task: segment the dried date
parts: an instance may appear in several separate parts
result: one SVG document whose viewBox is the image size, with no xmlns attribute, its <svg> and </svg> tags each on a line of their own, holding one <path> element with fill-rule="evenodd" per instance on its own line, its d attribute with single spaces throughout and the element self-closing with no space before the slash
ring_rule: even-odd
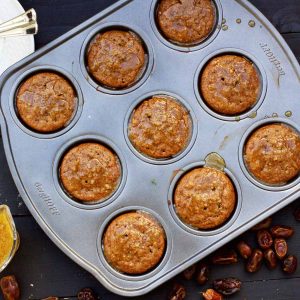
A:
<svg viewBox="0 0 300 300">
<path fill-rule="evenodd" d="M 233 264 L 238 262 L 237 253 L 233 250 L 229 251 L 220 252 L 213 256 L 212 261 L 213 264 L 220 265 L 226 265 Z"/>
<path fill-rule="evenodd" d="M 283 239 L 275 239 L 274 244 L 274 245 L 275 252 L 277 256 L 281 261 L 286 256 L 288 251 L 288 247 L 287 242 Z"/>
<path fill-rule="evenodd" d="M 238 252 L 242 258 L 247 259 L 249 259 L 252 253 L 252 250 L 250 246 L 245 242 L 244 241 L 240 241 L 237 245 L 237 248 Z"/>
<path fill-rule="evenodd" d="M 257 233 L 257 240 L 259 245 L 261 249 L 265 250 L 271 247 L 273 243 L 273 239 L 270 233 L 266 230 L 259 230 Z"/>
<path fill-rule="evenodd" d="M 267 267 L 272 270 L 273 268 L 274 270 L 277 266 L 277 260 L 275 252 L 271 249 L 267 249 L 264 253 L 264 257 L 266 262 Z"/>
<path fill-rule="evenodd" d="M 16 300 L 20 299 L 20 291 L 18 283 L 15 277 L 16 276 L 6 276 L 1 279 L 0 282 L 1 289 L 4 297 L 4 300 Z"/>
<path fill-rule="evenodd" d="M 272 223 L 272 219 L 273 218 L 269 217 L 259 223 L 253 227 L 252 228 L 251 230 L 254 231 L 263 230 L 261 229 L 266 229 L 270 228 L 270 227 Z"/>
<path fill-rule="evenodd" d="M 288 255 L 284 260 L 282 266 L 282 268 L 285 273 L 292 274 L 295 272 L 296 272 L 298 263 L 296 256 L 292 255 Z"/>
<path fill-rule="evenodd" d="M 223 300 L 223 296 L 216 291 L 212 289 L 210 289 L 206 290 L 206 291 L 202 293 L 203 298 L 206 300 Z"/>
<path fill-rule="evenodd" d="M 259 249 L 255 249 L 252 254 L 249 260 L 246 265 L 246 270 L 251 273 L 257 272 L 260 268 L 262 264 L 263 256 L 263 254 L 261 250 Z"/>
<path fill-rule="evenodd" d="M 218 279 L 213 282 L 213 286 L 215 290 L 224 295 L 231 295 L 241 290 L 241 284 L 242 284 L 240 280 L 235 278 L 225 278 L 223 279 Z"/>
<path fill-rule="evenodd" d="M 187 280 L 191 280 L 194 276 L 196 272 L 197 267 L 195 263 L 194 265 L 193 265 L 185 270 L 183 273 L 184 278 Z"/>
<path fill-rule="evenodd" d="M 186 298 L 186 290 L 184 286 L 179 284 L 175 284 L 173 287 L 171 294 L 170 294 L 168 299 L 171 300 L 182 300 Z"/>
<path fill-rule="evenodd" d="M 282 226 L 276 225 L 278 226 L 273 226 L 270 230 L 271 233 L 273 237 L 278 238 L 286 238 L 284 239 L 291 237 L 294 233 L 294 229 L 292 227 L 288 226 Z"/>
<path fill-rule="evenodd" d="M 77 296 L 78 300 L 96 300 L 97 297 L 96 296 L 93 290 L 89 288 L 84 288 L 78 292 Z"/>
<path fill-rule="evenodd" d="M 201 263 L 198 265 L 196 277 L 196 281 L 197 281 L 199 285 L 205 285 L 209 278 L 209 268 L 207 264 L 205 263 Z"/>
</svg>

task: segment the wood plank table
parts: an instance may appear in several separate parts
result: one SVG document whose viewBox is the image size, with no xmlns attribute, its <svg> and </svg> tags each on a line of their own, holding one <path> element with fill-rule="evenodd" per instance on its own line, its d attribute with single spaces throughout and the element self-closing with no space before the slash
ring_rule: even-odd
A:
<svg viewBox="0 0 300 300">
<path fill-rule="evenodd" d="M 48 238 L 39 227 L 26 208 L 16 189 L 9 171 L 5 157 L 3 147 L 1 142 L 0 147 L 0 203 L 9 205 L 15 218 L 16 224 L 21 237 L 21 246 L 16 256 L 5 272 L 0 275 L 15 274 L 19 281 L 22 293 L 22 299 L 41 299 L 48 296 L 53 295 L 69 299 L 76 299 L 77 291 L 84 287 L 92 287 L 99 295 L 100 299 L 118 300 L 123 298 L 109 292 L 104 288 L 89 274 L 74 263 L 57 248 Z M 116 1 L 112 0 L 19 0 L 25 9 L 35 7 L 39 18 L 40 31 L 36 38 L 36 48 L 38 49 L 49 42 Z M 264 266 L 257 274 L 249 274 L 245 272 L 242 262 L 235 265 L 222 267 L 212 267 L 211 279 L 227 276 L 239 277 L 243 282 L 243 287 L 240 293 L 229 299 L 246 299 L 253 300 L 260 299 L 300 300 L 300 267 L 295 274 L 290 276 L 283 274 L 279 268 L 271 272 Z M 269 19 L 284 36 L 284 37 L 300 61 L 300 0 L 251 0 Z M 299 200 L 281 211 L 274 216 L 274 223 L 290 225 L 296 229 L 296 233 L 289 244 L 290 248 L 289 252 L 300 256 L 300 224 L 295 221 L 292 215 L 294 207 L 300 204 Z M 142 300 L 159 299 L 166 299 L 170 289 L 174 281 L 182 282 L 187 288 L 188 300 L 200 299 L 199 292 L 204 289 L 192 281 L 188 283 L 179 276 L 147 295 L 137 298 Z M 300 101 L 299 95 L 294 99 Z"/>
</svg>

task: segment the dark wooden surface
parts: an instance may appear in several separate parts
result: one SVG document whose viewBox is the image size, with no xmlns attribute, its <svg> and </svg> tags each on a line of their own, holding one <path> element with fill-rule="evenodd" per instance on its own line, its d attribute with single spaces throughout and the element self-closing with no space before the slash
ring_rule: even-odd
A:
<svg viewBox="0 0 300 300">
<path fill-rule="evenodd" d="M 12 210 L 21 238 L 21 246 L 16 256 L 6 271 L 0 275 L 14 274 L 18 277 L 22 292 L 22 299 L 40 299 L 50 295 L 54 295 L 64 298 L 75 299 L 76 293 L 80 288 L 88 286 L 93 288 L 99 295 L 101 299 L 119 300 L 124 298 L 112 294 L 106 290 L 90 275 L 74 263 L 58 249 L 52 243 L 42 231 L 30 215 L 16 189 L 8 169 L 2 144 L 0 142 L 0 203 L 8 204 Z M 37 10 L 39 18 L 40 32 L 36 38 L 36 49 L 41 47 L 116 1 L 112 0 L 19 0 L 26 9 L 33 7 Z M 240 278 L 243 282 L 242 292 L 229 299 L 245 299 L 254 300 L 263 299 L 300 300 L 300 269 L 294 274 L 290 276 L 285 275 L 278 269 L 272 272 L 263 267 L 261 271 L 256 274 L 251 275 L 245 272 L 241 262 L 235 265 L 226 267 L 212 267 L 211 279 L 227 276 L 234 276 Z M 283 35 L 300 61 L 300 0 L 251 0 L 269 19 Z M 296 234 L 289 243 L 290 252 L 300 256 L 300 225 L 296 223 L 292 215 L 293 208 L 300 203 L 300 199 L 274 216 L 274 223 L 290 225 L 295 227 Z M 174 281 L 182 282 L 187 286 L 188 300 L 200 299 L 199 292 L 203 289 L 193 282 L 186 282 L 179 276 L 148 295 L 138 298 L 142 300 L 159 299 L 165 299 Z M 254 237 L 250 235 L 245 237 L 251 241 Z"/>
</svg>

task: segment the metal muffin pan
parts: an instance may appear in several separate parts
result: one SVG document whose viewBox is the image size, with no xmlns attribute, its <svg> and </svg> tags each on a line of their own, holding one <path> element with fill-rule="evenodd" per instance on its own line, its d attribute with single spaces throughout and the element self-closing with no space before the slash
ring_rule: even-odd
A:
<svg viewBox="0 0 300 300">
<path fill-rule="evenodd" d="M 5 150 L 12 175 L 23 199 L 39 224 L 52 240 L 72 259 L 95 276 L 107 289 L 124 296 L 135 296 L 145 294 L 239 235 L 261 220 L 277 211 L 300 196 L 299 179 L 283 187 L 269 187 L 255 181 L 248 172 L 243 160 L 243 146 L 250 132 L 264 123 L 285 122 L 299 131 L 300 111 L 296 100 L 300 93 L 300 68 L 294 56 L 280 35 L 265 18 L 246 0 L 215 0 L 218 19 L 215 30 L 208 39 L 199 45 L 187 48 L 167 42 L 159 32 L 153 19 L 156 0 L 122 0 L 12 67 L 3 74 L 0 87 L 1 105 L 1 127 Z M 174 213 L 172 202 L 173 189 L 181 174 L 192 167 L 204 165 L 207 155 L 217 153 L 225 162 L 224 170 L 234 183 L 238 198 L 236 210 L 230 220 L 218 229 L 210 231 L 196 231 L 182 223 Z M 161 263 L 152 271 L 141 276 L 130 276 L 118 273 L 107 264 L 102 252 L 102 233 L 108 223 L 119 213 L 134 209 L 152 213 L 165 229 L 167 240 L 167 250 Z M 133 148 L 127 136 L 127 124 L 134 107 L 146 97 L 155 94 L 165 94 L 175 98 L 189 110 L 193 123 L 193 131 L 190 143 L 184 151 L 176 157 L 161 161 L 157 161 L 143 157 Z M 203 103 L 197 87 L 198 77 L 208 58 L 224 52 L 241 54 L 252 60 L 260 71 L 262 83 L 262 95 L 256 106 L 245 115 L 229 119 L 209 112 Z M 100 29 L 123 26 L 139 35 L 146 45 L 148 54 L 148 65 L 139 82 L 128 89 L 117 91 L 96 86 L 86 71 L 84 56 L 88 42 Z M 53 134 L 45 135 L 31 131 L 21 123 L 15 110 L 15 94 L 22 79 L 39 70 L 53 70 L 64 75 L 73 84 L 78 96 L 78 109 L 72 121 L 66 128 Z M 76 202 L 66 194 L 60 184 L 58 176 L 59 161 L 67 149 L 73 145 L 92 140 L 99 141 L 116 152 L 122 166 L 122 179 L 116 192 L 106 201 L 89 205 Z"/>
</svg>

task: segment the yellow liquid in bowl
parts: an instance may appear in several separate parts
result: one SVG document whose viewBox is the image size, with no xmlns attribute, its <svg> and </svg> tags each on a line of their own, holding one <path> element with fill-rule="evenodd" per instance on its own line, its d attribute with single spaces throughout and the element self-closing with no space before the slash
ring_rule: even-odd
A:
<svg viewBox="0 0 300 300">
<path fill-rule="evenodd" d="M 11 226 L 9 216 L 8 218 L 7 212 L 3 209 L 1 210 L 0 211 L 0 269 L 7 260 L 9 258 L 13 248 L 14 240 L 13 235 L 13 231 Z"/>
</svg>

